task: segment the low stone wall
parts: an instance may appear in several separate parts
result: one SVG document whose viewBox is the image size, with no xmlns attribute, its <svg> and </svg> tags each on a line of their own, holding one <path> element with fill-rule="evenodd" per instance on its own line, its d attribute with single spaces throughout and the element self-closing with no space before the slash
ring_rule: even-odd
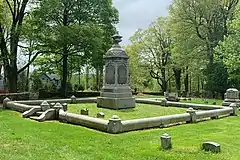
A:
<svg viewBox="0 0 240 160">
<path fill-rule="evenodd" d="M 97 119 L 99 118 L 94 118 L 82 115 L 76 114 L 65 112 L 62 110 L 60 110 L 59 113 L 59 120 L 65 122 L 71 123 L 73 124 L 77 124 L 91 128 L 99 130 L 106 132 L 107 132 L 108 121 L 107 120 Z"/>
<path fill-rule="evenodd" d="M 23 92 L 21 93 L 8 93 L 0 94 L 0 102 L 1 102 L 7 97 L 12 100 L 28 100 L 29 98 L 30 93 L 28 92 Z"/>
<path fill-rule="evenodd" d="M 197 119 L 212 118 L 221 116 L 225 115 L 229 115 L 233 113 L 233 109 L 231 108 L 222 108 L 224 109 L 219 109 L 208 111 L 202 111 L 196 112 L 196 117 Z"/>
<path fill-rule="evenodd" d="M 75 95 L 75 96 L 80 98 L 89 97 L 95 97 L 100 96 L 100 92 L 96 91 L 93 91 L 89 92 L 67 92 L 67 96 L 70 96 Z M 42 90 L 40 91 L 39 92 L 39 99 L 44 99 L 57 98 L 61 98 L 64 96 L 61 93 L 57 92 L 47 92 L 43 90 Z"/>
<path fill-rule="evenodd" d="M 44 101 L 42 100 L 29 100 L 27 101 L 14 101 L 17 103 L 29 105 L 39 105 Z M 98 98 L 76 98 L 76 103 L 96 103 L 97 99 Z M 43 100 L 49 103 L 68 103 L 68 104 L 72 102 L 72 100 L 70 99 L 46 99 L 48 100 Z"/>
<path fill-rule="evenodd" d="M 34 107 L 32 106 L 28 106 L 30 105 L 23 104 L 12 102 L 7 102 L 6 107 L 8 109 L 9 109 L 23 113 L 24 112 L 31 109 L 32 108 Z"/>
<path fill-rule="evenodd" d="M 191 108 L 199 110 L 208 110 L 221 109 L 225 107 L 221 106 L 214 105 L 200 104 L 188 103 L 176 102 L 172 102 L 168 101 L 164 102 L 164 99 L 136 99 L 136 103 L 151 104 L 155 105 L 159 105 L 167 107 L 167 106 L 183 108 Z"/>
<path fill-rule="evenodd" d="M 170 124 L 183 122 L 190 121 L 190 114 L 186 113 L 182 114 L 180 114 L 165 116 L 149 118 L 138 119 L 122 121 L 122 131 L 120 132 L 124 132 L 137 130 L 151 128 L 160 127 L 165 125 L 169 125 Z"/>
<path fill-rule="evenodd" d="M 100 118 L 95 118 L 83 115 L 76 114 L 63 111 L 63 106 L 59 103 L 71 103 L 73 99 L 57 99 L 55 100 L 47 100 L 46 104 L 51 103 L 56 103 L 61 106 L 56 111 L 57 116 L 56 120 L 58 120 L 91 128 L 110 133 L 116 134 L 124 132 L 132 131 L 150 128 L 154 128 L 166 126 L 173 124 L 180 123 L 195 123 L 203 119 L 210 118 L 216 118 L 220 116 L 227 115 L 227 116 L 232 115 L 237 115 L 238 109 L 235 103 L 227 107 L 209 105 L 195 104 L 186 103 L 170 102 L 163 100 L 160 101 L 151 99 L 152 100 L 142 99 L 137 99 L 136 102 L 141 103 L 154 104 L 158 105 L 171 106 L 177 107 L 188 108 L 185 113 L 181 114 L 172 115 L 156 117 L 128 120 L 122 121 L 118 116 L 114 116 L 108 120 L 98 119 Z M 44 106 L 43 105 L 41 100 L 23 101 L 10 101 L 9 99 L 5 99 L 2 107 L 20 112 L 30 111 L 29 110 L 35 107 L 40 107 L 38 105 Z M 75 103 L 96 103 L 96 98 L 75 98 Z M 208 111 L 197 111 L 193 109 L 193 108 L 197 109 L 206 110 Z M 189 109 L 188 107 L 193 107 Z"/>
</svg>

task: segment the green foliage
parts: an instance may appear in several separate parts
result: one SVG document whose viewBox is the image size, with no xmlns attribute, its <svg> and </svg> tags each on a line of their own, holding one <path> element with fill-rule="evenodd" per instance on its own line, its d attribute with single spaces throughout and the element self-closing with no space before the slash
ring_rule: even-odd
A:
<svg viewBox="0 0 240 160">
<path fill-rule="evenodd" d="M 31 75 L 30 77 L 31 83 L 31 89 L 33 92 L 37 92 L 41 89 L 43 88 L 43 83 L 41 79 L 40 78 L 40 73 L 36 70 L 34 70 Z"/>
<path fill-rule="evenodd" d="M 228 88 L 228 76 L 227 69 L 226 69 L 221 61 L 214 63 L 213 65 L 209 66 L 208 67 L 205 74 L 208 75 L 207 80 L 206 89 L 209 91 L 216 92 L 224 94 Z"/>
<path fill-rule="evenodd" d="M 26 74 L 26 72 L 23 72 L 19 74 L 18 77 L 18 90 L 19 92 L 23 92 L 26 91 L 27 87 L 26 85 L 28 85 L 26 83 L 28 78 Z"/>
<path fill-rule="evenodd" d="M 130 84 L 132 88 L 133 89 L 137 89 L 137 91 L 142 91 L 147 88 L 148 88 L 150 83 L 151 83 L 151 77 L 149 74 L 149 72 L 147 66 L 142 62 L 140 54 L 139 54 L 141 50 L 139 44 L 131 44 L 133 45 L 128 45 L 125 47 L 124 48 L 127 53 L 129 56 L 129 64 Z"/>
<path fill-rule="evenodd" d="M 240 45 L 240 14 L 239 16 L 240 11 L 240 7 L 238 5 L 238 8 L 235 13 L 235 19 L 229 22 L 228 27 L 229 25 L 229 36 L 227 37 L 225 37 L 224 41 L 217 47 L 216 48 L 216 52 L 218 56 L 217 58 L 223 59 L 222 60 L 228 71 L 229 77 L 229 83 L 231 86 L 232 87 L 240 88 L 240 74 L 239 76 L 240 70 Z"/>
<path fill-rule="evenodd" d="M 96 68 L 103 65 L 103 56 L 111 42 L 110 36 L 116 31 L 114 26 L 118 21 L 118 14 L 116 9 L 112 5 L 112 0 L 102 0 L 98 1 L 92 0 L 44 0 L 39 2 L 37 9 L 32 13 L 33 17 L 32 22 L 37 28 L 41 28 L 38 32 L 39 41 L 43 48 L 47 48 L 50 54 L 45 55 L 45 57 L 49 56 L 52 58 L 48 58 L 55 63 L 50 63 L 51 67 L 56 69 L 60 72 L 62 82 L 61 85 L 63 93 L 65 92 L 66 84 L 70 79 L 74 72 L 78 72 L 78 68 L 84 65 L 92 65 Z M 39 60 L 37 64 L 41 66 L 44 64 L 44 60 Z M 49 65 L 45 65 L 42 70 L 49 70 Z"/>
<path fill-rule="evenodd" d="M 168 21 L 166 18 L 160 17 L 154 22 L 145 30 L 140 29 L 131 37 L 131 41 L 139 47 L 138 52 L 138 53 L 141 57 L 141 60 L 144 64 L 144 66 L 148 67 L 148 70 L 152 78 L 156 79 L 163 92 L 164 92 L 168 89 L 167 85 L 167 81 L 168 82 L 172 76 L 172 75 L 170 71 L 171 65 L 171 55 L 172 39 L 170 34 L 170 30 L 168 26 Z"/>
<path fill-rule="evenodd" d="M 187 55 L 192 53 L 190 52 L 203 54 L 208 58 L 208 62 L 212 64 L 214 56 L 214 49 L 224 37 L 228 34 L 227 21 L 232 19 L 232 13 L 234 12 L 235 8 L 238 3 L 238 0 L 227 0 L 229 1 L 221 0 L 213 0 L 209 1 L 197 0 L 194 1 L 190 0 L 174 0 L 170 8 L 170 18 L 172 22 L 173 27 L 174 35 L 176 39 L 176 45 L 179 47 L 183 46 L 185 48 L 183 51 L 187 51 Z"/>
</svg>

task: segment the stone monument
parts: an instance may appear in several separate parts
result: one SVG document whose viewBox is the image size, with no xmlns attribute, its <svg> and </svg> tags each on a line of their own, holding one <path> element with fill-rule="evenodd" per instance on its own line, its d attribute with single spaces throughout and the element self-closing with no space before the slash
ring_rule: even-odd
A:
<svg viewBox="0 0 240 160">
<path fill-rule="evenodd" d="M 117 34 L 113 36 L 113 40 L 114 44 L 113 45 L 109 50 L 104 58 L 105 60 L 105 71 L 104 78 L 103 87 L 100 94 L 100 97 L 97 98 L 97 106 L 99 107 L 113 109 L 121 109 L 134 108 L 135 106 L 135 97 L 133 97 L 131 89 L 129 85 L 129 79 L 128 75 L 129 73 L 128 64 L 129 66 L 128 61 L 129 57 L 123 49 L 119 44 L 122 40 L 120 39 L 123 37 Z"/>
<path fill-rule="evenodd" d="M 222 104 L 224 106 L 228 106 L 232 103 L 236 103 L 239 108 L 240 105 L 239 92 L 238 90 L 234 88 L 230 88 L 230 90 L 229 88 L 225 94 L 224 100 Z"/>
</svg>

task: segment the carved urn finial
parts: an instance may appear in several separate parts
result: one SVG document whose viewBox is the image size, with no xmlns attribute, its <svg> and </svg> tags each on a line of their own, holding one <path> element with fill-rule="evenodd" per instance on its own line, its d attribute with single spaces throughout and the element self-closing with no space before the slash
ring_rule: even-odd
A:
<svg viewBox="0 0 240 160">
<path fill-rule="evenodd" d="M 122 40 L 122 36 L 119 35 L 119 32 L 116 33 L 116 34 L 112 36 L 114 44 L 119 45 L 119 44 Z"/>
</svg>

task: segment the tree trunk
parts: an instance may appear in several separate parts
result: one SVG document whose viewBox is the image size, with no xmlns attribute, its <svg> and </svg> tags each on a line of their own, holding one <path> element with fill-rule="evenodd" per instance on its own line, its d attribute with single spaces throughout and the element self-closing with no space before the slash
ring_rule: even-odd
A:
<svg viewBox="0 0 240 160">
<path fill-rule="evenodd" d="M 161 82 L 162 80 L 162 88 L 163 92 L 166 92 L 168 88 L 168 83 L 167 85 L 168 82 L 166 80 L 166 71 L 164 67 L 163 69 L 161 69 L 162 78 Z"/>
<path fill-rule="evenodd" d="M 18 76 L 17 71 L 17 67 L 16 65 L 12 67 L 9 67 L 7 70 L 8 73 L 7 74 L 8 78 L 7 76 L 9 87 L 9 91 L 13 93 L 17 92 L 17 82 Z"/>
<path fill-rule="evenodd" d="M 182 70 L 178 68 L 173 68 L 175 79 L 176 87 L 178 94 L 179 96 L 181 92 L 181 72 Z"/>
<path fill-rule="evenodd" d="M 78 83 L 80 87 L 81 81 L 81 67 L 79 62 L 78 67 Z"/>
<path fill-rule="evenodd" d="M 87 64 L 86 71 L 86 88 L 88 91 L 89 87 L 89 66 Z"/>
<path fill-rule="evenodd" d="M 96 87 L 97 91 L 99 91 L 100 85 L 100 80 L 99 77 L 100 79 L 99 74 L 100 74 L 99 67 L 97 67 L 96 70 Z"/>
<path fill-rule="evenodd" d="M 62 56 L 63 60 L 62 73 L 62 77 L 61 88 L 63 96 L 66 97 L 67 95 L 67 85 L 68 69 L 68 46 L 65 44 L 63 47 L 63 58 Z M 67 6 L 65 6 L 63 16 L 63 24 L 64 26 L 68 26 L 68 13 Z"/>
<path fill-rule="evenodd" d="M 29 91 L 29 78 L 30 66 L 28 66 L 27 69 L 26 78 L 27 76 L 26 82 L 26 86 L 25 90 L 28 91 Z M 28 63 L 29 63 L 31 59 L 31 55 L 29 52 Z"/>
<path fill-rule="evenodd" d="M 63 96 L 66 97 L 67 95 L 67 84 L 68 68 L 68 63 L 67 65 L 68 57 L 67 52 L 68 52 L 66 47 L 64 47 L 63 52 L 64 52 L 63 57 L 63 61 L 62 72 L 63 70 L 62 75 L 62 77 L 61 88 Z"/>
<path fill-rule="evenodd" d="M 100 69 L 100 80 L 99 89 L 101 89 L 103 85 L 103 66 L 101 66 Z"/>
<path fill-rule="evenodd" d="M 188 69 L 188 65 L 185 69 L 185 77 L 184 81 L 185 91 L 185 97 L 189 91 L 189 78 Z"/>
</svg>

